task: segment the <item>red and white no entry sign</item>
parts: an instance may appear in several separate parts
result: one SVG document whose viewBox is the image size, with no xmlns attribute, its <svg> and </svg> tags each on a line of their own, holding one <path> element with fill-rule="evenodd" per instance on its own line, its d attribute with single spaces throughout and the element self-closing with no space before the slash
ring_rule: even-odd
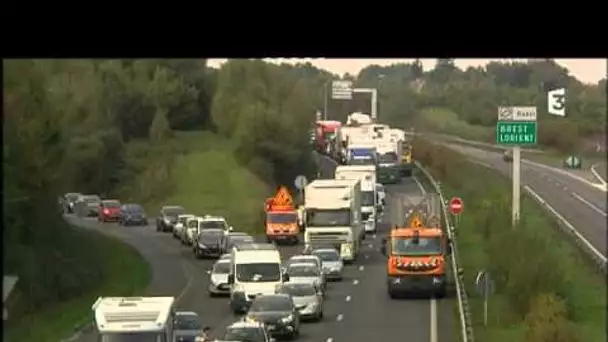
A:
<svg viewBox="0 0 608 342">
<path fill-rule="evenodd" d="M 450 212 L 454 215 L 457 215 L 463 212 L 464 208 L 464 203 L 462 199 L 458 197 L 454 197 L 450 200 L 449 204 L 449 208 Z"/>
</svg>

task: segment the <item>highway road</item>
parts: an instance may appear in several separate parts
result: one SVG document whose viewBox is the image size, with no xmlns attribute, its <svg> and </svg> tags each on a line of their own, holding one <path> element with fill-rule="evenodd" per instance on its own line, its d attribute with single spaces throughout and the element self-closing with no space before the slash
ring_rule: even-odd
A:
<svg viewBox="0 0 608 342">
<path fill-rule="evenodd" d="M 452 299 L 414 299 L 390 300 L 386 292 L 385 277 L 385 257 L 379 252 L 381 240 L 393 222 L 402 222 L 403 206 L 418 204 L 422 195 L 421 185 L 413 179 L 406 179 L 399 185 L 387 187 L 387 205 L 377 235 L 367 235 L 362 252 L 356 264 L 346 266 L 343 281 L 329 284 L 323 322 L 304 324 L 298 342 L 327 342 L 385 340 L 405 340 L 413 342 L 450 342 L 454 340 L 453 303 Z M 154 226 L 140 227 L 122 227 L 115 224 L 100 224 L 90 219 L 79 219 L 71 217 L 71 221 L 80 226 L 113 235 L 136 247 L 149 262 L 153 272 L 153 278 L 145 294 L 150 295 L 169 295 L 178 297 L 178 309 L 195 311 L 202 317 L 204 324 L 212 327 L 214 336 L 221 336 L 225 327 L 237 319 L 231 312 L 226 298 L 212 298 L 207 295 L 208 277 L 205 271 L 210 270 L 213 260 L 195 260 L 189 247 L 183 246 L 169 233 L 156 232 Z M 93 328 L 74 337 L 75 342 L 97 342 L 97 336 Z M 301 246 L 279 246 L 283 259 L 299 253 Z M 322 173 L 326 177 L 333 177 L 334 164 L 327 160 L 321 160 Z"/>
<path fill-rule="evenodd" d="M 535 163 L 523 161 L 521 174 L 522 186 L 527 185 L 569 222 L 586 239 L 602 254 L 606 256 L 607 248 L 606 233 L 607 235 L 606 189 L 601 186 L 567 171 Z M 510 177 L 512 172 L 512 164 L 503 161 L 501 153 L 484 150 L 472 147 L 451 144 L 447 146 L 465 154 L 474 160 L 494 169 Z"/>
</svg>

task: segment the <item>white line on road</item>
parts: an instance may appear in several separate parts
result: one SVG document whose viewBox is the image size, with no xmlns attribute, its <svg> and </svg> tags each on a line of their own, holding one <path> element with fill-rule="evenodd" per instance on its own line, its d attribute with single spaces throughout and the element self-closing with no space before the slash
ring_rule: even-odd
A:
<svg viewBox="0 0 608 342">
<path fill-rule="evenodd" d="M 351 298 L 351 296 L 346 296 L 345 300 L 346 302 L 350 302 Z"/>
<path fill-rule="evenodd" d="M 570 223 L 560 214 L 552 207 L 539 195 L 528 186 L 527 185 L 523 188 L 536 199 L 540 203 L 546 207 L 554 216 L 568 228 L 573 235 L 577 238 L 598 258 L 605 264 L 607 260 L 605 256 L 598 250 L 583 236 L 578 232 L 574 226 Z"/>
<path fill-rule="evenodd" d="M 414 180 L 423 195 L 426 195 L 426 191 L 423 187 L 421 183 L 418 179 L 417 177 L 413 177 Z"/>
<path fill-rule="evenodd" d="M 605 217 L 607 216 L 607 213 L 588 201 L 586 200 L 576 193 L 572 192 L 571 194 L 577 199 L 588 206 L 593 210 Z"/>
<path fill-rule="evenodd" d="M 342 321 L 344 316 L 341 314 L 339 314 L 336 319 L 338 322 L 341 321 Z"/>
<path fill-rule="evenodd" d="M 361 271 L 365 270 L 364 269 L 364 266 L 362 265 L 360 266 L 359 266 L 358 270 Z"/>
<path fill-rule="evenodd" d="M 327 338 L 326 342 L 333 342 L 333 338 Z"/>
<path fill-rule="evenodd" d="M 356 279 L 354 280 L 353 281 L 353 285 L 356 285 L 360 282 Z"/>
<path fill-rule="evenodd" d="M 372 249 L 373 248 L 373 244 L 371 243 L 369 243 L 368 246 L 368 248 Z"/>
<path fill-rule="evenodd" d="M 438 340 L 437 319 L 437 303 L 435 298 L 431 298 L 430 303 L 430 342 L 437 342 Z"/>
<path fill-rule="evenodd" d="M 369 255 L 365 254 L 367 255 L 364 255 L 365 259 L 369 259 Z"/>
</svg>

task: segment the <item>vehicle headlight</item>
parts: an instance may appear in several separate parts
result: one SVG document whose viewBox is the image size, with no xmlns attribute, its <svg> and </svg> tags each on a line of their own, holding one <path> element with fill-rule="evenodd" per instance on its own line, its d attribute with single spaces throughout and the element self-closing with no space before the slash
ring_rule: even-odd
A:
<svg viewBox="0 0 608 342">
<path fill-rule="evenodd" d="M 290 315 L 281 319 L 281 322 L 285 323 L 289 323 L 293 321 L 294 317 L 293 314 L 290 314 Z"/>
<path fill-rule="evenodd" d="M 171 223 L 170 219 L 165 217 L 164 220 L 165 223 L 170 224 Z"/>
<path fill-rule="evenodd" d="M 69 203 L 69 207 L 72 208 L 74 207 L 74 203 Z"/>
<path fill-rule="evenodd" d="M 206 245 L 202 244 L 203 243 L 198 243 L 199 248 L 207 249 L 205 248 L 207 248 Z"/>
<path fill-rule="evenodd" d="M 315 310 L 318 307 L 318 303 L 316 302 L 312 302 L 307 305 L 307 309 L 313 311 L 311 310 Z"/>
</svg>

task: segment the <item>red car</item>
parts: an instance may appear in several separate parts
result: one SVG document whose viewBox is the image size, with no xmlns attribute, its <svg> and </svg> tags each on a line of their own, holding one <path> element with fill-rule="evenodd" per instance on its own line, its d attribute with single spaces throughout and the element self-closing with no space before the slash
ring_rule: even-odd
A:
<svg viewBox="0 0 608 342">
<path fill-rule="evenodd" d="M 101 222 L 116 221 L 120 220 L 121 205 L 118 200 L 103 200 L 100 205 L 99 208 L 98 220 Z"/>
</svg>

